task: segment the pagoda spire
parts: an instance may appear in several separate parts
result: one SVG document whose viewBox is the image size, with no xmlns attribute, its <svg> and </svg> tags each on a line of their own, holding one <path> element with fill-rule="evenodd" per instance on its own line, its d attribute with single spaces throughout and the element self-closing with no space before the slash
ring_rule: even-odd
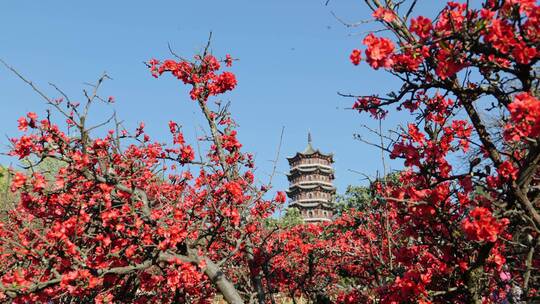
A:
<svg viewBox="0 0 540 304">
<path fill-rule="evenodd" d="M 314 153 L 317 151 L 313 148 L 312 143 L 312 138 L 311 133 L 308 129 L 308 142 L 306 147 L 303 153 L 310 154 Z"/>
</svg>

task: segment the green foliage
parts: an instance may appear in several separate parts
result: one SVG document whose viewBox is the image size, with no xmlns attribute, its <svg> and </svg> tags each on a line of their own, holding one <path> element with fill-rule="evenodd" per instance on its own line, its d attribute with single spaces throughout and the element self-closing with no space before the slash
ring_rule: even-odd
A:
<svg viewBox="0 0 540 304">
<path fill-rule="evenodd" d="M 380 182 L 383 183 L 392 183 L 394 184 L 399 183 L 399 172 L 395 172 L 387 175 L 383 178 L 378 179 L 374 181 L 368 186 L 359 186 L 349 185 L 343 195 L 338 195 L 335 200 L 336 206 L 335 214 L 339 216 L 344 213 L 348 210 L 353 209 L 360 211 L 365 211 L 369 208 L 371 203 L 376 197 L 375 193 L 373 192 L 372 185 Z"/>
<path fill-rule="evenodd" d="M 0 191 L 2 191 L 7 187 L 8 179 L 8 175 L 9 175 L 8 171 L 5 167 L 1 166 L 0 167 Z"/>
<path fill-rule="evenodd" d="M 285 214 L 280 218 L 269 218 L 265 220 L 265 225 L 269 230 L 276 227 L 283 228 L 287 228 L 295 226 L 304 223 L 303 219 L 300 212 L 297 208 L 287 208 Z"/>
<path fill-rule="evenodd" d="M 371 193 L 371 189 L 367 186 L 357 186 L 349 185 L 343 195 L 338 195 L 336 198 L 336 208 L 335 212 L 338 216 L 344 213 L 350 209 L 355 209 L 361 211 L 365 210 L 369 204 L 373 199 L 373 197 Z"/>
</svg>

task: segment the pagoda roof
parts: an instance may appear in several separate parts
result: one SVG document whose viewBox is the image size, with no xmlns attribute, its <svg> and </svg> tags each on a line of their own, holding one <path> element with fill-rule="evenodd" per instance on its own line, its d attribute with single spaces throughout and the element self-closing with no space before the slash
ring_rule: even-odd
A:
<svg viewBox="0 0 540 304">
<path fill-rule="evenodd" d="M 330 210 L 334 209 L 331 202 L 326 201 L 318 200 L 314 199 L 316 200 L 308 201 L 293 201 L 289 203 L 289 207 L 293 207 L 297 206 L 310 208 L 308 207 L 323 207 L 321 208 Z"/>
<path fill-rule="evenodd" d="M 325 222 L 331 222 L 332 220 L 328 218 L 320 218 L 316 217 L 318 218 L 312 217 L 314 218 L 304 218 L 304 221 L 308 223 L 312 223 Z"/>
<path fill-rule="evenodd" d="M 308 173 L 319 172 L 333 174 L 334 170 L 325 166 L 318 165 L 316 164 L 312 164 L 314 165 L 298 166 L 294 167 L 290 170 L 291 171 L 285 175 L 290 176 L 291 176 L 295 174 L 296 173 Z"/>
<path fill-rule="evenodd" d="M 316 189 L 330 192 L 335 193 L 336 189 L 335 187 L 318 183 L 314 182 L 316 183 L 310 184 L 302 184 L 300 183 L 291 185 L 289 189 L 286 191 L 289 195 L 290 194 L 294 193 L 299 190 L 314 190 Z"/>
<path fill-rule="evenodd" d="M 332 160 L 333 158 L 333 154 L 331 153 L 324 153 L 322 152 L 318 149 L 313 148 L 311 137 L 311 133 L 308 133 L 308 143 L 305 149 L 301 152 L 297 152 L 294 156 L 290 157 L 287 158 L 289 162 L 290 163 L 295 160 L 302 157 L 308 157 L 319 156 L 322 158 L 328 158 Z"/>
</svg>

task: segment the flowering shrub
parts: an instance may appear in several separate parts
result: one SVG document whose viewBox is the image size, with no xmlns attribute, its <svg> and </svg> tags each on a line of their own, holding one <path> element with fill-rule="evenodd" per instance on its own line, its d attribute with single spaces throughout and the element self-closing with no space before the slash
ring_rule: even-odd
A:
<svg viewBox="0 0 540 304">
<path fill-rule="evenodd" d="M 434 21 L 422 16 L 408 18 L 410 9 L 396 3 L 381 6 L 380 1 L 365 1 L 374 10 L 373 17 L 394 35 L 395 39 L 368 34 L 362 41 L 366 49 L 354 49 L 350 56 L 351 64 L 360 65 L 364 51 L 367 64 L 374 69 L 385 69 L 403 81 L 399 90 L 382 97 L 377 95 L 357 96 L 352 108 L 378 119 L 391 115 L 391 107 L 410 113 L 414 121 L 399 130 L 398 136 L 383 147 L 393 159 L 403 159 L 405 167 L 395 180 L 380 179 L 371 185 L 372 200 L 360 210 L 348 210 L 333 222 L 315 226 L 299 226 L 273 234 L 262 253 L 261 264 L 269 264 L 266 275 L 268 288 L 294 296 L 303 296 L 316 303 L 507 303 L 533 302 L 539 299 L 540 279 L 536 274 L 540 266 L 540 231 L 539 198 L 537 190 L 540 149 L 538 145 L 538 52 L 538 5 L 533 1 L 485 1 L 481 9 L 470 8 L 464 3 L 449 2 Z M 489 122 L 488 115 L 496 118 L 497 123 Z"/>
<path fill-rule="evenodd" d="M 364 240 L 354 244 L 355 248 L 364 246 L 370 256 L 378 256 L 381 262 L 375 272 L 351 275 L 355 286 L 366 286 L 365 276 L 377 281 L 373 288 L 353 287 L 339 296 L 344 302 L 363 297 L 363 302 L 399 303 L 408 302 L 431 303 L 517 303 L 521 300 L 533 303 L 539 296 L 540 280 L 535 274 L 539 266 L 540 214 L 536 187 L 538 179 L 539 141 L 538 85 L 539 9 L 537 1 L 484 1 L 481 8 L 475 9 L 465 3 L 449 2 L 433 21 L 425 16 L 409 17 L 411 10 L 403 3 L 387 2 L 384 7 L 379 1 L 365 0 L 374 12 L 373 16 L 394 37 L 380 37 L 369 33 L 364 40 L 366 61 L 373 69 L 383 68 L 403 80 L 401 88 L 385 97 L 374 95 L 358 96 L 353 108 L 382 120 L 394 105 L 399 112 L 405 109 L 413 115 L 414 122 L 401 129 L 397 138 L 389 143 L 390 157 L 404 159 L 405 170 L 400 173 L 400 183 L 382 183 L 377 190 L 381 195 L 376 199 L 386 204 L 392 224 L 390 237 L 383 233 L 367 244 Z M 358 254 L 359 264 L 374 263 Z M 498 124 L 489 123 L 487 115 L 497 118 Z M 388 238 L 393 246 L 382 246 Z M 360 58 L 354 56 L 353 64 L 358 65 Z M 383 250 L 390 253 L 381 259 Z"/>
<path fill-rule="evenodd" d="M 66 117 L 68 128 L 78 130 L 78 136 L 68 135 L 47 117 L 41 119 L 34 112 L 18 119 L 19 129 L 25 134 L 12 140 L 12 156 L 38 163 L 47 159 L 55 159 L 63 165 L 51 181 L 40 174 L 15 173 L 11 186 L 21 196 L 16 209 L 9 212 L 7 221 L 0 224 L 0 300 L 16 303 L 59 301 L 70 299 L 86 302 L 105 303 L 119 302 L 142 303 L 154 302 L 165 303 L 191 302 L 210 303 L 218 290 L 230 303 L 242 303 L 241 293 L 252 292 L 250 278 L 238 274 L 237 269 L 249 269 L 249 261 L 253 260 L 252 237 L 261 227 L 262 220 L 272 214 L 275 208 L 284 202 L 284 193 L 278 193 L 275 200 L 263 200 L 264 190 L 254 184 L 252 156 L 242 152 L 233 121 L 225 109 L 219 108 L 212 110 L 208 104 L 208 98 L 233 89 L 237 83 L 233 73 L 220 71 L 220 61 L 207 52 L 192 62 L 166 60 L 161 63 L 153 59 L 148 64 L 154 76 L 170 73 L 192 87 L 191 98 L 198 101 L 212 135 L 207 139 L 212 143 L 205 160 L 196 163 L 192 146 L 185 142 L 180 125 L 169 121 L 172 145 L 154 143 L 146 133 L 142 124 L 132 133 L 114 124 L 105 137 L 91 138 L 90 133 L 95 127 L 86 125 L 88 111 L 92 104 L 100 101 L 111 102 L 111 98 L 101 99 L 97 93 L 89 95 L 84 107 L 70 102 L 46 99 Z M 233 60 L 227 55 L 225 62 L 229 67 Z M 199 166 L 195 173 L 190 169 Z"/>
</svg>

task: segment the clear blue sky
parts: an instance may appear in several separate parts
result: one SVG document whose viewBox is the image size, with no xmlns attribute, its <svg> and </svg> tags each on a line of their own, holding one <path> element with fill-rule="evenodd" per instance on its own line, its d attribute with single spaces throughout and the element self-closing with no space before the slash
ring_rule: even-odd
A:
<svg viewBox="0 0 540 304">
<path fill-rule="evenodd" d="M 133 127 L 141 120 L 146 123 L 148 133 L 160 141 L 168 139 L 167 122 L 173 119 L 183 124 L 187 136 L 194 138 L 197 129 L 203 122 L 199 113 L 178 81 L 169 78 L 156 80 L 152 78 L 142 62 L 154 57 L 160 59 L 169 58 L 168 43 L 181 55 L 191 56 L 202 48 L 210 31 L 214 32 L 213 51 L 217 56 L 229 53 L 240 60 L 232 67 L 240 82 L 237 89 L 223 98 L 232 101 L 232 113 L 240 125 L 239 135 L 245 150 L 255 153 L 258 167 L 256 176 L 266 182 L 278 144 L 282 125 L 285 129 L 282 149 L 274 184 L 277 189 L 286 189 L 288 167 L 285 157 L 305 148 L 307 132 L 311 130 L 315 147 L 335 154 L 336 184 L 340 193 L 350 184 L 360 184 L 363 177 L 351 170 L 373 176 L 382 169 L 379 150 L 353 139 L 353 133 L 360 133 L 373 140 L 361 126 L 377 127 L 377 123 L 367 115 L 360 115 L 346 108 L 351 106 L 352 100 L 339 97 L 336 92 L 365 94 L 386 92 L 399 84 L 383 71 L 374 72 L 364 64 L 354 68 L 347 58 L 352 48 L 359 47 L 365 32 L 373 29 L 372 24 L 353 29 L 345 27 L 332 16 L 332 11 L 342 19 L 352 22 L 368 19 L 370 14 L 361 0 L 332 0 L 325 6 L 326 0 L 212 1 L 1 1 L 0 6 L 0 56 L 55 97 L 54 91 L 46 84 L 51 81 L 62 88 L 75 100 L 82 99 L 81 90 L 84 82 L 95 81 L 104 70 L 114 79 L 104 85 L 102 95 L 116 97 L 114 108 L 127 125 Z M 5 69 L 0 68 L 0 104 L 3 112 L 0 127 L 2 151 L 6 151 L 7 137 L 18 136 L 16 119 L 29 111 L 44 114 L 45 105 L 29 88 Z M 430 15 L 434 14 L 434 8 L 442 5 L 442 1 L 424 0 L 419 2 L 419 10 Z M 403 116 L 391 115 L 384 123 L 385 127 L 394 127 L 405 121 Z M 95 119 L 103 119 L 113 108 L 99 108 L 93 114 Z M 2 164 L 10 163 L 8 158 L 0 158 Z M 400 163 L 394 162 L 391 167 L 399 169 Z"/>
</svg>

